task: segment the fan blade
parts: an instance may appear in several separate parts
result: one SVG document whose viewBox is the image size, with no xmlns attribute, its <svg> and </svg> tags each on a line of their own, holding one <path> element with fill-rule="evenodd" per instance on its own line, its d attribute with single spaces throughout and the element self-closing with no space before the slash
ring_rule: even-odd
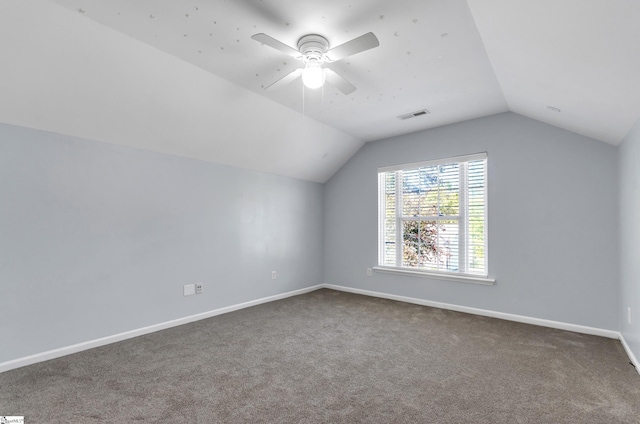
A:
<svg viewBox="0 0 640 424">
<path fill-rule="evenodd" d="M 251 38 L 263 44 L 271 47 L 295 58 L 299 59 L 303 56 L 299 51 L 271 37 L 263 33 L 259 33 L 252 36 Z"/>
<path fill-rule="evenodd" d="M 331 69 L 327 68 L 324 68 L 325 76 L 325 80 L 338 89 L 343 93 L 347 95 L 351 93 L 356 90 L 356 87 Z"/>
<path fill-rule="evenodd" d="M 302 75 L 303 68 L 298 68 L 276 81 L 270 85 L 264 88 L 264 89 L 268 91 L 272 91 L 284 86 L 290 83 Z"/>
<path fill-rule="evenodd" d="M 379 46 L 379 41 L 375 35 L 371 32 L 363 35 L 329 50 L 326 55 L 329 61 L 333 62 L 344 58 Z"/>
</svg>

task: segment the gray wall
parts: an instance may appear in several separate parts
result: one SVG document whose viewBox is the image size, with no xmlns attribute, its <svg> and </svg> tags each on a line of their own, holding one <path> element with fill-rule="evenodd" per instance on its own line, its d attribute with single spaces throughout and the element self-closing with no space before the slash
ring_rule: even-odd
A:
<svg viewBox="0 0 640 424">
<path fill-rule="evenodd" d="M 620 330 L 633 353 L 636 358 L 640 358 L 640 218 L 640 121 L 639 119 L 619 147 L 620 195 L 620 275 L 621 287 L 620 316 Z M 627 308 L 631 308 L 631 324 L 628 323 Z"/>
<path fill-rule="evenodd" d="M 14 359 L 296 289 L 322 283 L 323 242 L 322 221 L 323 185 L 198 161 L 114 146 L 30 129 L 0 124 L 0 293 L 2 317 L 0 323 L 0 362 Z M 183 284 L 204 282 L 204 295 L 182 297 Z M 278 272 L 276 281 L 271 279 L 272 269 Z"/>
<path fill-rule="evenodd" d="M 612 146 L 511 113 L 506 113 L 367 144 L 325 184 L 325 282 L 355 288 L 612 330 L 618 330 L 619 285 L 618 280 L 617 149 Z M 483 152 L 488 152 L 489 202 L 489 274 L 498 280 L 494 286 L 489 286 L 377 273 L 367 278 L 365 269 L 377 264 L 377 167 Z"/>
<path fill-rule="evenodd" d="M 24 128 L 0 124 L 0 298 L 2 302 L 0 340 L 5 340 L 0 356 L 2 362 L 324 282 L 375 291 L 614 330 L 620 329 L 638 357 L 640 350 L 638 319 L 630 326 L 625 323 L 627 305 L 640 315 L 639 224 L 632 218 L 640 213 L 640 178 L 636 172 L 640 156 L 640 122 L 619 148 L 621 232 L 618 238 L 617 148 L 511 113 L 507 113 L 366 144 L 325 186 L 241 169 L 126 148 Z M 483 151 L 489 154 L 489 226 L 490 274 L 498 280 L 494 287 L 376 273 L 368 278 L 365 269 L 377 263 L 377 167 L 474 153 Z M 182 297 L 183 284 L 205 282 L 204 295 Z M 618 239 L 623 266 L 618 267 Z M 278 280 L 271 280 L 271 270 L 278 270 Z M 617 282 L 621 269 L 622 291 Z"/>
</svg>

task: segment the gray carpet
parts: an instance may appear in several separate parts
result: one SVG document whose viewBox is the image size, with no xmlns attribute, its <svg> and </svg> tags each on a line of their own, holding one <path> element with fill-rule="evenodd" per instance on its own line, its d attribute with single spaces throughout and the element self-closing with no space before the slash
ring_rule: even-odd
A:
<svg viewBox="0 0 640 424">
<path fill-rule="evenodd" d="M 630 364 L 619 341 L 415 305 L 321 289 L 311 293 L 247 309 L 0 374 L 0 415 L 24 415 L 27 423 L 441 423 L 640 423 L 640 378 Z"/>
</svg>

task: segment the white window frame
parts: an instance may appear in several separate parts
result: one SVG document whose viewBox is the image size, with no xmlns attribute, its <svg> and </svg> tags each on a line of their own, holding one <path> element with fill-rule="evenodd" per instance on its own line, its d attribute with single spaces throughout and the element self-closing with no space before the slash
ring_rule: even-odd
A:
<svg viewBox="0 0 640 424">
<path fill-rule="evenodd" d="M 373 268 L 376 272 L 397 273 L 405 275 L 427 278 L 432 278 L 490 285 L 495 284 L 495 279 L 488 276 L 488 198 L 487 194 L 488 168 L 485 161 L 484 184 L 484 265 L 485 275 L 466 273 L 467 259 L 467 225 L 468 205 L 466 197 L 468 180 L 466 163 L 478 160 L 487 160 L 487 154 L 485 152 L 475 154 L 414 163 L 383 167 L 378 169 L 378 266 Z M 459 224 L 458 243 L 458 255 L 460 272 L 428 270 L 416 267 L 397 266 L 403 262 L 402 221 L 413 219 L 410 217 L 396 216 L 396 233 L 395 237 L 396 253 L 396 266 L 384 265 L 385 243 L 384 237 L 385 225 L 385 173 L 403 171 L 414 170 L 418 168 L 444 165 L 454 163 L 465 164 L 459 167 L 459 201 L 458 216 L 420 216 L 419 220 L 436 220 L 457 219 Z M 402 190 L 396 190 L 396 211 L 402 211 Z M 400 180 L 396 178 L 396 185 Z"/>
</svg>

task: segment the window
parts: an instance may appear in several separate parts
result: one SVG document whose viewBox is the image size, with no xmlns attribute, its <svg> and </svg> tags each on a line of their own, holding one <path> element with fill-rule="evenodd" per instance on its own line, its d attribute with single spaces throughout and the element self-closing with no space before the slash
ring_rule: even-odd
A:
<svg viewBox="0 0 640 424">
<path fill-rule="evenodd" d="M 414 271 L 483 277 L 487 277 L 487 235 L 486 226 L 487 208 L 486 193 L 487 157 L 485 153 L 475 155 L 383 168 L 378 172 L 379 197 L 379 267 L 403 269 Z"/>
</svg>

